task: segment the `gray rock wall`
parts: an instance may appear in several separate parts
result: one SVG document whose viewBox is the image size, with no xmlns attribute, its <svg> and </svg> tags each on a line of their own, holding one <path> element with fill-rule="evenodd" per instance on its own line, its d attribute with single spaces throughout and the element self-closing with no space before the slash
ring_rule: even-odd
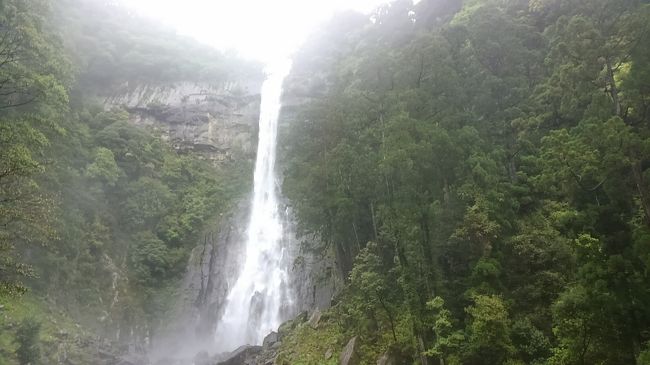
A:
<svg viewBox="0 0 650 365">
<path fill-rule="evenodd" d="M 152 359 L 192 359 L 198 352 L 211 350 L 215 336 L 215 326 L 225 307 L 225 302 L 230 289 L 234 285 L 240 269 L 243 256 L 246 229 L 249 213 L 248 199 L 245 199 L 231 216 L 216 223 L 205 232 L 201 240 L 192 252 L 183 281 L 178 291 L 174 309 L 167 320 L 168 324 L 153 339 Z"/>
<path fill-rule="evenodd" d="M 232 82 L 215 85 L 185 82 L 161 85 L 126 85 L 104 97 L 104 108 L 109 109 L 115 107 L 123 107 L 130 112 L 132 124 L 150 128 L 157 131 L 179 151 L 195 151 L 216 163 L 228 160 L 251 159 L 255 154 L 258 115 L 259 115 L 261 80 L 251 80 L 244 82 Z"/>
<path fill-rule="evenodd" d="M 231 84 L 215 86 L 187 83 L 162 86 L 137 86 L 116 92 L 105 99 L 105 108 L 120 106 L 126 108 L 131 113 L 131 122 L 137 125 L 157 130 L 180 151 L 193 150 L 218 163 L 222 161 L 243 158 L 253 159 L 256 151 L 256 138 L 260 99 L 260 84 Z M 229 217 L 214 222 L 207 230 L 192 252 L 185 276 L 179 288 L 173 312 L 153 337 L 150 357 L 154 363 L 165 360 L 171 363 L 192 359 L 203 351 L 210 351 L 213 345 L 215 326 L 225 307 L 225 300 L 238 275 L 242 261 L 250 208 L 247 197 Z M 318 237 L 296 236 L 289 202 L 285 201 L 280 209 L 285 215 L 285 245 L 292 260 L 291 275 L 295 301 L 285 314 L 288 320 L 303 311 L 328 308 L 341 283 L 332 254 L 314 252 L 305 248 L 313 246 Z M 294 99 L 283 112 L 286 117 L 300 101 Z M 284 122 L 280 128 L 291 128 L 291 122 Z"/>
<path fill-rule="evenodd" d="M 333 298 L 342 286 L 342 281 L 338 274 L 334 264 L 334 257 L 329 251 L 321 252 L 316 252 L 309 249 L 315 245 L 316 237 L 305 236 L 294 238 L 294 243 L 292 246 L 294 252 L 292 253 L 294 260 L 291 270 L 291 275 L 293 286 L 294 296 L 296 300 L 294 311 L 294 315 L 304 311 L 311 313 L 318 309 L 322 310 L 330 307 Z"/>
<path fill-rule="evenodd" d="M 336 265 L 336 258 L 332 250 L 315 251 L 314 247 L 323 247 L 320 237 L 312 235 L 304 235 L 296 237 L 292 229 L 294 264 L 292 270 L 297 309 L 297 313 L 304 311 L 311 312 L 316 309 L 328 309 L 333 298 L 343 286 L 343 278 Z M 300 64 L 294 64 L 292 71 L 285 81 L 278 131 L 278 164 L 280 171 L 277 176 L 282 177 L 287 152 L 286 148 L 289 131 L 297 124 L 306 122 L 301 114 L 306 104 L 318 97 L 328 88 L 327 75 L 305 68 L 300 67 Z M 289 214 L 287 221 L 294 223 L 296 218 L 293 214 Z M 291 206 L 291 201 L 285 201 L 286 206 Z"/>
</svg>

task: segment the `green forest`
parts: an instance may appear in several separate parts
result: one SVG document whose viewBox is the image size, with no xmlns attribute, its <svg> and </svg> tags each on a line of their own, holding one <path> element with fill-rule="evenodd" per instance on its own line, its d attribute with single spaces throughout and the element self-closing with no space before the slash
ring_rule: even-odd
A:
<svg viewBox="0 0 650 365">
<path fill-rule="evenodd" d="M 328 85 L 308 90 L 312 100 L 298 110 L 295 124 L 284 138 L 287 145 L 284 192 L 295 205 L 301 229 L 324 238 L 313 250 L 334 250 L 339 269 L 347 275 L 347 284 L 330 313 L 328 334 L 338 342 L 358 335 L 362 344 L 361 363 L 372 364 L 385 350 L 396 352 L 410 364 L 648 364 L 650 360 L 650 86 L 650 5 L 645 1 L 609 0 L 420 1 L 397 1 L 378 9 L 370 20 L 355 14 L 340 15 L 298 53 L 294 70 L 297 85 Z M 321 357 L 329 345 L 316 333 L 311 343 Z M 320 363 L 299 351 L 287 363 Z M 295 339 L 299 345 L 311 332 L 307 330 Z"/>
<path fill-rule="evenodd" d="M 646 0 L 420 0 L 395 0 L 366 15 L 346 10 L 321 26 L 293 56 L 293 68 L 285 83 L 285 93 L 304 101 L 282 110 L 278 147 L 281 192 L 295 213 L 298 235 L 315 238 L 302 242 L 302 251 L 330 261 L 343 283 L 316 326 L 293 319 L 279 327 L 283 338 L 273 365 L 339 364 L 348 340 L 356 338 L 355 359 L 345 365 L 371 364 L 466 365 L 650 365 L 650 2 Z M 190 256 L 205 229 L 223 222 L 250 191 L 253 183 L 252 161 L 241 159 L 213 163 L 197 153 L 177 150 L 158 131 L 133 125 L 130 110 L 105 107 L 102 96 L 130 84 L 161 84 L 186 81 L 216 83 L 261 77 L 263 65 L 213 48 L 135 15 L 110 1 L 70 0 L 0 0 L 0 365 L 98 364 L 96 349 L 144 344 L 166 322 Z"/>
<path fill-rule="evenodd" d="M 138 78 L 153 82 L 176 80 L 228 80 L 244 74 L 260 74 L 259 66 L 224 54 L 136 18 L 124 10 L 84 0 L 0 0 L 0 364 L 58 364 L 57 356 L 66 351 L 69 363 L 94 364 L 84 339 L 105 338 L 126 323 L 141 328 L 141 333 L 125 333 L 121 341 L 126 343 L 154 328 L 169 307 L 177 283 L 204 224 L 228 212 L 239 197 L 247 192 L 251 180 L 248 163 L 215 165 L 190 153 L 180 154 L 153 132 L 130 125 L 128 111 L 121 109 L 106 110 L 96 95 L 111 85 Z"/>
</svg>

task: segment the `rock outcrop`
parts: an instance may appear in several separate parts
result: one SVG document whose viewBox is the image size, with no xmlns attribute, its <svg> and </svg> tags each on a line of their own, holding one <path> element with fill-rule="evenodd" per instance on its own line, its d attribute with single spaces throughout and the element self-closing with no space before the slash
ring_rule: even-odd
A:
<svg viewBox="0 0 650 365">
<path fill-rule="evenodd" d="M 297 299 L 298 311 L 306 310 L 310 312 L 317 308 L 322 310 L 330 307 L 332 299 L 342 286 L 343 278 L 335 263 L 334 254 L 327 250 L 321 252 L 313 249 L 322 245 L 320 237 L 308 234 L 292 238 L 296 241 L 292 246 L 294 250 L 293 256 L 296 260 L 293 267 L 294 293 Z M 282 176 L 286 161 L 288 140 L 291 131 L 298 125 L 307 122 L 301 112 L 307 104 L 323 96 L 330 85 L 328 81 L 328 75 L 318 71 L 325 68 L 315 67 L 310 63 L 300 59 L 294 60 L 292 70 L 285 80 L 283 89 L 282 106 L 278 123 L 278 176 Z M 294 213 L 288 212 L 288 220 L 292 223 L 296 221 Z M 291 202 L 286 200 L 285 204 L 290 208 Z"/>
<path fill-rule="evenodd" d="M 162 85 L 127 85 L 105 97 L 104 108 L 123 107 L 130 112 L 130 119 L 133 124 L 150 128 L 158 132 L 179 151 L 195 151 L 216 163 L 223 161 L 243 158 L 250 159 L 254 156 L 260 101 L 260 91 L 262 80 L 252 80 L 245 82 L 231 82 L 215 85 L 185 82 Z"/>
<path fill-rule="evenodd" d="M 360 361 L 358 353 L 358 337 L 354 336 L 356 337 L 351 338 L 344 349 L 341 354 L 340 359 L 340 365 L 359 365 Z"/>
<path fill-rule="evenodd" d="M 229 354 L 225 360 L 216 363 L 216 365 L 258 365 L 258 355 L 262 350 L 262 346 L 254 346 L 246 345 L 241 347 Z"/>
<path fill-rule="evenodd" d="M 273 331 L 264 338 L 262 347 L 263 346 L 265 348 L 269 348 L 273 346 L 279 342 L 279 336 L 277 332 Z"/>
<path fill-rule="evenodd" d="M 308 323 L 313 329 L 317 329 L 320 321 L 321 319 L 322 314 L 319 309 L 315 309 L 312 314 L 308 322 Z"/>
<path fill-rule="evenodd" d="M 325 246 L 320 242 L 321 238 L 315 235 L 304 235 L 294 238 L 295 242 L 292 246 L 294 250 L 293 255 L 295 259 L 292 272 L 292 279 L 294 283 L 294 294 L 296 298 L 297 310 L 311 312 L 315 309 L 325 310 L 331 306 L 333 298 L 343 286 L 345 274 L 338 269 L 334 253 L 330 250 L 320 250 L 314 248 Z M 330 61 L 319 58 L 310 59 L 310 52 L 299 54 L 294 61 L 291 72 L 285 80 L 282 104 L 278 127 L 278 176 L 282 176 L 286 161 L 288 140 L 291 131 L 299 124 L 308 123 L 301 112 L 308 103 L 322 97 L 330 86 L 331 82 L 328 74 L 321 72 L 329 68 L 320 63 Z M 292 213 L 288 213 L 290 222 L 295 222 L 295 217 Z M 285 202 L 286 206 L 291 206 L 291 202 Z"/>
<path fill-rule="evenodd" d="M 233 215 L 218 222 L 203 234 L 203 238 L 191 253 L 186 274 L 180 287 L 176 304 L 166 329 L 153 339 L 152 357 L 160 359 L 180 358 L 191 359 L 202 350 L 211 350 L 214 339 L 215 326 L 223 311 L 227 296 L 239 273 L 244 248 L 245 234 L 249 213 L 248 199 L 240 203 Z"/>
<path fill-rule="evenodd" d="M 290 273 L 291 287 L 295 299 L 294 306 L 288 318 L 294 317 L 298 313 L 305 311 L 310 313 L 317 309 L 323 310 L 330 307 L 333 297 L 342 286 L 342 279 L 335 268 L 333 257 L 329 252 L 315 252 L 309 248 L 319 245 L 315 236 L 296 236 L 295 229 L 295 218 L 287 202 L 285 202 L 285 234 L 286 246 L 288 250 L 288 254 L 293 260 Z"/>
<path fill-rule="evenodd" d="M 180 83 L 172 85 L 145 85 L 127 86 L 105 98 L 105 108 L 120 106 L 129 111 L 132 124 L 156 130 L 180 151 L 195 151 L 218 164 L 223 161 L 254 158 L 260 98 L 261 79 L 246 83 L 214 85 L 191 83 Z M 177 294 L 177 301 L 168 318 L 153 335 L 151 357 L 154 363 L 161 361 L 171 364 L 189 360 L 206 361 L 201 351 L 212 350 L 217 322 L 223 312 L 227 297 L 239 274 L 243 257 L 249 213 L 249 199 L 244 199 L 231 217 L 216 221 L 205 233 L 191 254 L 186 274 Z M 295 300 L 281 317 L 290 318 L 301 312 L 313 313 L 315 309 L 328 309 L 341 281 L 331 253 L 316 252 L 305 248 L 318 246 L 314 237 L 296 237 L 290 203 L 285 200 L 279 210 L 284 213 L 285 243 L 288 257 L 294 258 L 291 270 L 291 287 Z M 267 340 L 258 357 L 261 363 L 272 363 L 281 341 L 281 335 Z M 318 326 L 318 318 L 314 318 L 314 326 Z"/>
</svg>

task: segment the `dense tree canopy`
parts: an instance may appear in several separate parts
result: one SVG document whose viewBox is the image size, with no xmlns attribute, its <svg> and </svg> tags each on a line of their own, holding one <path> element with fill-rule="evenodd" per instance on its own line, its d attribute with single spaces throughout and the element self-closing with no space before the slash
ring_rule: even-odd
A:
<svg viewBox="0 0 650 365">
<path fill-rule="evenodd" d="M 296 110 L 287 136 L 284 192 L 295 204 L 301 229 L 321 236 L 323 248 L 335 251 L 339 269 L 350 280 L 335 309 L 349 335 L 360 335 L 369 348 L 367 362 L 397 342 L 422 363 L 436 361 L 448 364 L 631 364 L 644 361 L 650 328 L 648 260 L 650 245 L 650 137 L 648 109 L 650 6 L 644 1 L 582 1 L 427 1 L 415 5 L 401 0 L 378 9 L 368 23 L 349 18 L 348 28 L 332 23 L 328 35 L 313 39 L 298 55 L 290 84 L 319 84 L 319 91 L 304 91 L 311 100 Z"/>
<path fill-rule="evenodd" d="M 295 364 L 311 364 L 332 348 L 357 335 L 361 363 L 374 363 L 385 352 L 413 364 L 604 364 L 650 364 L 650 4 L 645 0 L 430 0 L 398 0 L 380 7 L 369 17 L 353 13 L 339 14 L 296 53 L 286 93 L 300 101 L 284 109 L 280 142 L 284 192 L 297 216 L 299 231 L 320 238 L 306 242 L 304 249 L 333 256 L 346 284 L 316 327 L 298 327 L 282 341 L 293 348 L 277 357 Z M 138 85 L 189 82 L 219 83 L 260 76 L 260 65 L 206 47 L 126 11 L 111 1 L 79 0 L 0 0 L 0 306 L 31 290 L 18 307 L 26 321 L 0 315 L 0 363 L 34 364 L 52 354 L 41 342 L 68 335 L 63 321 L 51 327 L 57 311 L 69 313 L 103 339 L 145 343 L 161 324 L 190 254 L 204 225 L 227 213 L 252 180 L 247 160 L 215 166 L 191 153 L 179 153 L 154 132 L 131 125 L 129 111 L 95 104 L 97 95 Z M 45 306 L 53 308 L 45 322 L 28 312 Z"/>
</svg>

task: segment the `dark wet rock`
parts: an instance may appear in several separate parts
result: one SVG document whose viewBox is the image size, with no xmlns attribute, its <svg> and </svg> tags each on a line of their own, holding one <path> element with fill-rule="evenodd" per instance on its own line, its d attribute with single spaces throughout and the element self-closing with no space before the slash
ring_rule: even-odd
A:
<svg viewBox="0 0 650 365">
<path fill-rule="evenodd" d="M 249 315 L 249 325 L 256 327 L 258 326 L 261 320 L 261 317 L 264 311 L 265 307 L 265 294 L 261 292 L 257 291 L 253 294 L 250 302 Z"/>
<path fill-rule="evenodd" d="M 277 332 L 272 332 L 266 336 L 263 341 L 263 346 L 264 348 L 268 348 L 272 347 L 275 343 L 277 343 L 279 339 L 278 334 Z"/>
<path fill-rule="evenodd" d="M 280 325 L 278 331 L 278 340 L 282 340 L 286 335 L 298 325 L 307 321 L 308 315 L 308 311 L 304 311 L 299 314 L 293 319 L 285 322 Z"/>
<path fill-rule="evenodd" d="M 153 353 L 159 358 L 175 358 L 181 353 L 191 359 L 197 352 L 211 348 L 217 322 L 224 310 L 227 296 L 239 272 L 243 250 L 241 243 L 245 238 L 246 225 L 240 223 L 248 221 L 249 207 L 249 199 L 244 199 L 230 217 L 221 217 L 218 224 L 214 224 L 203 236 L 191 253 L 186 273 L 178 293 L 178 298 L 166 331 L 161 331 L 155 336 Z"/>
<path fill-rule="evenodd" d="M 217 365 L 257 365 L 257 358 L 259 354 L 262 350 L 262 346 L 254 346 L 246 345 L 242 346 L 228 355 L 227 355 L 225 360 L 218 362 Z"/>
</svg>

